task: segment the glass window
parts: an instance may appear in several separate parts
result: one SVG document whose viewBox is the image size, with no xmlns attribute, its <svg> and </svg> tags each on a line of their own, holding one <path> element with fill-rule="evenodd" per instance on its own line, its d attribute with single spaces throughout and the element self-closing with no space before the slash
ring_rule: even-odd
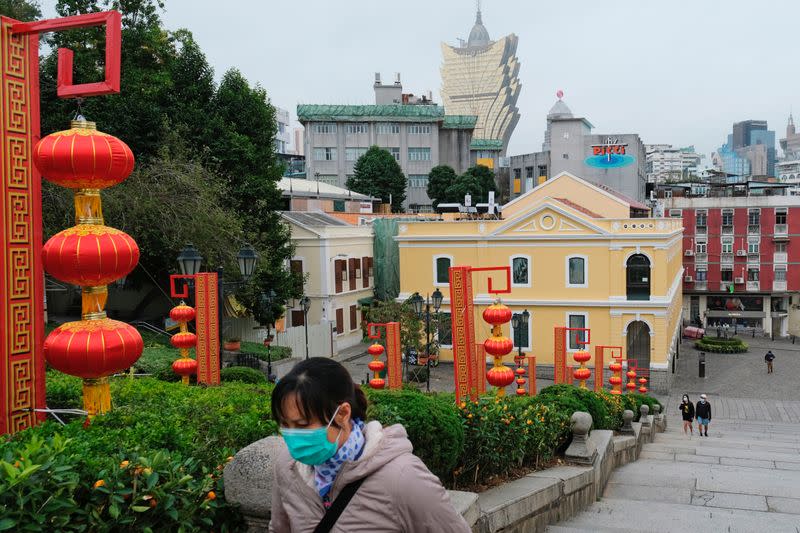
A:
<svg viewBox="0 0 800 533">
<path fill-rule="evenodd" d="M 733 280 L 733 270 L 731 269 L 722 269 L 721 272 L 721 281 L 726 282 L 732 282 Z"/>
<path fill-rule="evenodd" d="M 377 134 L 399 134 L 400 130 L 400 126 L 399 123 L 377 123 L 376 130 Z"/>
<path fill-rule="evenodd" d="M 513 168 L 514 178 L 515 180 L 519 180 L 521 177 L 522 168 L 515 168 L 514 170 Z"/>
<path fill-rule="evenodd" d="M 519 330 L 513 330 L 513 336 L 512 340 L 515 347 L 521 346 L 525 348 L 530 346 L 529 338 L 530 318 L 529 316 L 529 323 L 523 327 L 519 328 Z M 521 313 L 514 313 L 513 316 L 515 317 L 519 316 L 521 321 Z"/>
<path fill-rule="evenodd" d="M 529 179 L 534 177 L 534 168 L 533 166 L 529 166 L 525 168 L 526 178 L 528 178 Z"/>
<path fill-rule="evenodd" d="M 786 280 L 786 270 L 782 268 L 774 270 L 774 280 L 777 282 L 785 282 Z"/>
<path fill-rule="evenodd" d="M 428 185 L 429 179 L 428 175 L 409 175 L 408 178 L 409 188 L 424 188 L 426 189 Z"/>
<path fill-rule="evenodd" d="M 707 269 L 705 269 L 697 268 L 695 274 L 696 272 L 696 281 L 706 281 L 707 279 Z"/>
<path fill-rule="evenodd" d="M 409 161 L 431 161 L 431 148 L 408 148 L 408 157 Z"/>
<path fill-rule="evenodd" d="M 337 131 L 337 124 L 332 122 L 322 122 L 314 124 L 313 129 L 314 133 L 327 134 L 335 134 Z"/>
<path fill-rule="evenodd" d="M 581 348 L 586 345 L 578 344 L 578 340 L 585 341 L 586 332 L 582 331 L 569 331 L 569 337 L 568 348 L 571 350 L 576 350 Z M 568 317 L 568 328 L 586 328 L 586 316 L 582 314 L 570 314 Z"/>
<path fill-rule="evenodd" d="M 346 161 L 356 161 L 363 155 L 367 152 L 367 148 L 356 147 L 358 148 L 345 148 L 346 154 Z"/>
<path fill-rule="evenodd" d="M 722 209 L 722 226 L 733 226 L 733 218 L 734 214 L 732 209 Z"/>
<path fill-rule="evenodd" d="M 512 261 L 512 283 L 515 284 L 527 285 L 529 282 L 529 262 L 527 257 L 515 257 Z"/>
<path fill-rule="evenodd" d="M 698 241 L 700 240 L 696 241 L 696 253 L 699 254 L 703 254 L 707 253 L 707 243 L 704 241 Z"/>
<path fill-rule="evenodd" d="M 705 227 L 707 224 L 707 211 L 700 211 L 698 210 L 696 214 L 696 226 L 701 227 Z"/>
<path fill-rule="evenodd" d="M 776 219 L 775 222 L 777 224 L 786 224 L 787 222 L 787 212 L 786 208 L 777 208 L 775 214 Z"/>
<path fill-rule="evenodd" d="M 345 212 L 345 200 L 334 200 L 333 203 L 333 208 L 334 212 Z"/>
<path fill-rule="evenodd" d="M 760 253 L 760 242 L 756 240 L 752 241 L 748 241 L 748 254 L 751 254 L 755 255 Z"/>
<path fill-rule="evenodd" d="M 346 130 L 348 134 L 355 134 L 368 133 L 368 123 L 351 123 L 347 125 L 347 130 Z"/>
<path fill-rule="evenodd" d="M 751 268 L 749 268 L 747 272 L 747 280 L 750 281 L 759 281 L 759 269 Z"/>
<path fill-rule="evenodd" d="M 438 315 L 437 327 L 438 333 L 439 346 L 448 346 L 452 345 L 451 316 L 449 312 L 440 312 Z"/>
<path fill-rule="evenodd" d="M 682 216 L 682 210 L 680 209 L 670 209 L 669 214 L 670 217 L 677 218 L 681 218 Z"/>
<path fill-rule="evenodd" d="M 580 257 L 569 258 L 568 269 L 568 283 L 571 285 L 582 285 L 586 283 L 585 259 Z"/>
<path fill-rule="evenodd" d="M 722 238 L 721 243 L 721 252 L 724 254 L 733 254 L 733 237 L 728 237 L 726 238 Z"/>
<path fill-rule="evenodd" d="M 785 242 L 775 242 L 774 247 L 775 245 L 774 251 L 778 253 L 785 253 L 787 250 L 787 243 Z"/>
<path fill-rule="evenodd" d="M 387 149 L 389 150 L 389 151 L 398 162 L 400 161 L 400 148 L 398 147 L 391 147 Z"/>
<path fill-rule="evenodd" d="M 314 148 L 314 161 L 335 161 L 337 157 L 337 149 L 328 147 L 326 148 Z"/>
<path fill-rule="evenodd" d="M 448 257 L 439 257 L 435 259 L 436 277 L 436 284 L 449 284 L 449 269 L 451 265 L 451 259 Z"/>
<path fill-rule="evenodd" d="M 407 131 L 409 135 L 431 134 L 431 124 L 409 124 L 407 127 Z"/>
<path fill-rule="evenodd" d="M 315 177 L 319 183 L 323 183 L 331 185 L 338 185 L 338 179 L 337 175 L 319 175 Z"/>
<path fill-rule="evenodd" d="M 760 225 L 760 209 L 748 209 L 748 224 L 757 226 Z"/>
</svg>

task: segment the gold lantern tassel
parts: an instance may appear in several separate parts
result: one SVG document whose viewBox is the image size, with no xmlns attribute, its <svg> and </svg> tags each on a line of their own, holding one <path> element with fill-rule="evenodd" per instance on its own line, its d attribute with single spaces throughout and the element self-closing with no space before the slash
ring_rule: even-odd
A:
<svg viewBox="0 0 800 533">
<path fill-rule="evenodd" d="M 84 410 L 87 411 L 89 418 L 93 418 L 96 414 L 103 414 L 111 410 L 111 399 L 109 381 L 108 376 L 96 379 L 83 379 L 83 390 Z"/>
</svg>

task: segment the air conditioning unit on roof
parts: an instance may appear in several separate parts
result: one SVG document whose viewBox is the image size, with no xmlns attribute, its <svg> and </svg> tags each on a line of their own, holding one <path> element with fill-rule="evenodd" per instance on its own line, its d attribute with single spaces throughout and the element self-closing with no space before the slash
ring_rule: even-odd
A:
<svg viewBox="0 0 800 533">
<path fill-rule="evenodd" d="M 747 255 L 747 251 L 743 249 L 739 249 L 741 250 L 737 250 L 736 253 L 737 256 L 745 256 Z"/>
</svg>

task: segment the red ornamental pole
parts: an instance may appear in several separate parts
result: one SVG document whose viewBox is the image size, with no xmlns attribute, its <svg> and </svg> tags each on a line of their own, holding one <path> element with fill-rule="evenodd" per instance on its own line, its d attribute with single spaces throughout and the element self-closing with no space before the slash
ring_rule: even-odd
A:
<svg viewBox="0 0 800 533">
<path fill-rule="evenodd" d="M 528 372 L 529 376 L 528 391 L 528 396 L 535 396 L 537 392 L 536 383 L 536 356 L 527 356 L 528 364 Z"/>
</svg>

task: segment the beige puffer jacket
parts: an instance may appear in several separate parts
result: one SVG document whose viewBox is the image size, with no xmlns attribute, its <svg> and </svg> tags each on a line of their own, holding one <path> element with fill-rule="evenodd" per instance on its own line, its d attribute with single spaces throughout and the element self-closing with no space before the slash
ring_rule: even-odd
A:
<svg viewBox="0 0 800 533">
<path fill-rule="evenodd" d="M 331 488 L 331 501 L 334 501 L 344 486 L 357 479 L 366 478 L 338 520 L 332 531 L 340 533 L 367 532 L 405 532 L 468 533 L 470 529 L 462 517 L 452 506 L 447 493 L 440 482 L 412 452 L 412 445 L 403 426 L 395 425 L 383 429 L 379 422 L 373 421 L 365 425 L 365 445 L 363 453 L 357 461 L 345 463 Z M 276 462 L 275 471 L 270 531 L 278 533 L 312 532 L 324 515 L 325 509 L 315 487 L 313 468 L 293 460 L 284 447 Z"/>
</svg>

